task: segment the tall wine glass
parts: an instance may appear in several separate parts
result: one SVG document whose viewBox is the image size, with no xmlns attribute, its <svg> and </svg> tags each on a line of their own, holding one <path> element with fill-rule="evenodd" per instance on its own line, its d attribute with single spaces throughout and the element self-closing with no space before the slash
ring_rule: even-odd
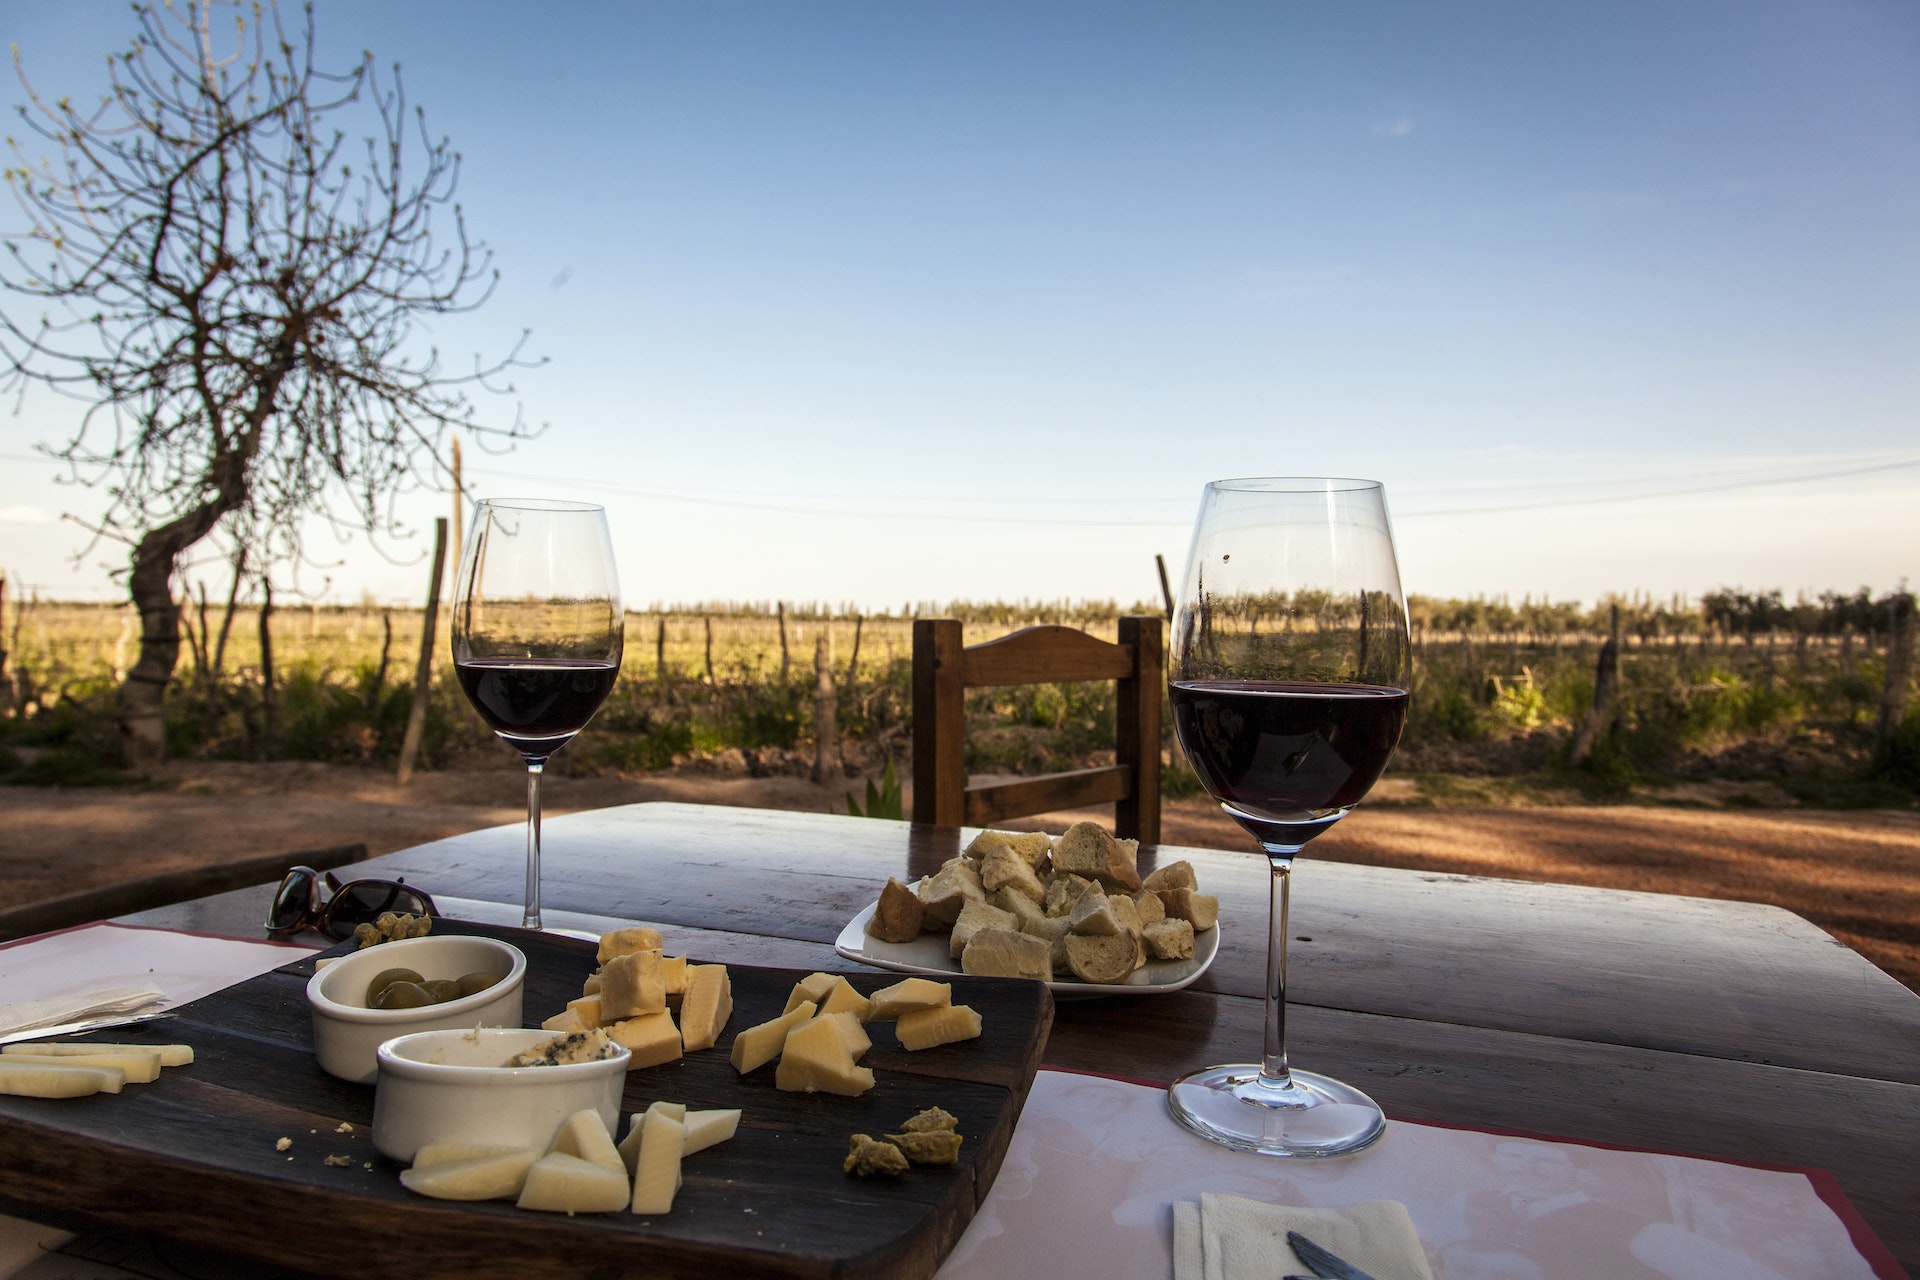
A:
<svg viewBox="0 0 1920 1280">
<path fill-rule="evenodd" d="M 592 504 L 532 499 L 488 499 L 477 502 L 458 574 L 452 630 L 452 650 L 458 678 L 469 700 L 495 733 L 523 756 L 528 770 L 527 870 L 524 926 L 540 929 L 540 782 L 545 763 L 587 724 L 614 686 L 623 655 L 624 613 L 604 508 Z"/>
<path fill-rule="evenodd" d="M 1408 622 L 1383 490 L 1376 482 L 1335 479 L 1242 479 L 1213 482 L 1205 490 L 1176 610 L 1169 663 L 1170 697 L 1178 737 L 1203 786 L 1263 846 L 1272 867 L 1265 1051 L 1261 1063 L 1213 1067 L 1174 1082 L 1168 1100 L 1174 1118 L 1202 1136 L 1237 1149 L 1283 1156 L 1325 1156 L 1356 1150 L 1376 1140 L 1386 1124 L 1378 1106 L 1361 1091 L 1331 1078 L 1290 1068 L 1284 1042 L 1289 872 L 1303 845 L 1344 816 L 1379 779 L 1397 743 L 1407 715 L 1410 660 Z"/>
</svg>

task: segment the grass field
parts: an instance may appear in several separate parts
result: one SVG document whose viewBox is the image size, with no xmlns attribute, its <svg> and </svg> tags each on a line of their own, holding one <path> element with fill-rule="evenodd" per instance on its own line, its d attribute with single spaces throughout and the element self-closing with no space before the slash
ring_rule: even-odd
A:
<svg viewBox="0 0 1920 1280">
<path fill-rule="evenodd" d="M 1593 700 L 1595 659 L 1612 619 L 1605 608 L 1414 598 L 1414 707 L 1393 772 L 1418 778 L 1427 800 L 1491 803 L 1647 794 L 1679 802 L 1713 782 L 1726 802 L 1911 806 L 1920 783 L 1920 707 L 1913 702 L 1890 768 L 1870 769 L 1871 732 L 1886 678 L 1885 609 L 1864 594 L 1787 607 L 1777 597 L 1719 593 L 1696 605 L 1622 601 L 1620 709 L 1581 769 L 1565 766 L 1567 742 Z M 629 614 L 623 678 L 592 728 L 554 762 L 575 773 L 637 773 L 716 756 L 753 773 L 798 772 L 812 759 L 816 644 L 827 637 L 842 753 L 855 772 L 908 758 L 911 618 L 790 610 L 784 624 L 769 608 L 734 606 Z M 169 750 L 183 757 L 384 761 L 394 758 L 403 734 L 419 650 L 419 610 L 295 605 L 271 614 L 273 684 L 266 682 L 257 608 L 236 608 L 221 649 L 222 610 L 193 614 L 169 708 Z M 19 697 L 0 725 L 0 777 L 19 782 L 111 781 L 111 692 L 137 654 L 137 620 L 126 606 L 11 602 L 4 633 Z M 1030 773 L 1097 762 L 1112 741 L 1112 687 L 1092 684 L 981 690 L 969 696 L 969 766 L 977 772 Z M 493 747 L 450 676 L 442 612 L 422 766 L 445 767 Z M 1045 605 L 996 603 L 947 605 L 977 643 L 1036 621 L 1067 623 L 1111 639 L 1119 609 L 1110 603 Z M 1169 740 L 1168 792 L 1189 795 L 1197 786 Z"/>
</svg>

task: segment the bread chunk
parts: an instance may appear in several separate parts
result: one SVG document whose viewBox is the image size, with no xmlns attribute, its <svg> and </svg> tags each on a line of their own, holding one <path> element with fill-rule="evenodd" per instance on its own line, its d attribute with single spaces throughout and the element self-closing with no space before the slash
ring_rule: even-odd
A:
<svg viewBox="0 0 1920 1280">
<path fill-rule="evenodd" d="M 1042 857 L 1051 852 L 1051 838 L 1044 833 L 999 831 L 988 829 L 979 833 L 967 847 L 965 855 L 977 861 L 984 861 L 988 854 L 999 849 L 1008 849 L 1018 854 L 1030 869 L 1036 869 Z"/>
<path fill-rule="evenodd" d="M 1051 944 L 1044 939 L 1002 928 L 984 928 L 973 934 L 960 958 L 963 971 L 969 975 L 1036 979 L 1040 981 L 1052 981 Z"/>
<path fill-rule="evenodd" d="M 849 1152 L 843 1163 L 844 1172 L 864 1177 L 876 1174 L 898 1175 L 907 1171 L 909 1164 L 906 1154 L 895 1143 L 876 1141 L 867 1134 L 854 1134 L 851 1139 Z"/>
<path fill-rule="evenodd" d="M 1110 856 L 1117 852 L 1113 837 L 1099 824 L 1089 821 L 1076 822 L 1052 843 L 1052 860 L 1056 873 L 1065 872 L 1092 879 L 1108 870 Z"/>
<path fill-rule="evenodd" d="M 989 894 L 1004 887 L 1014 889 L 1037 902 L 1044 898 L 1045 888 L 1029 864 L 1022 859 L 1018 852 L 1009 847 L 991 851 L 983 861 L 981 867 L 981 880 L 983 888 Z"/>
<path fill-rule="evenodd" d="M 1089 983 L 1112 984 L 1121 982 L 1135 969 L 1136 945 L 1132 937 L 1122 934 L 1107 936 L 1091 936 L 1070 934 L 1063 940 L 1069 967 L 1076 976 Z"/>
<path fill-rule="evenodd" d="M 1192 864 L 1184 859 L 1157 868 L 1143 882 L 1143 886 L 1156 892 L 1181 888 L 1197 889 L 1197 881 Z"/>
<path fill-rule="evenodd" d="M 1168 916 L 1189 921 L 1197 932 L 1203 932 L 1214 927 L 1217 921 L 1218 909 L 1218 897 L 1183 888 L 1159 892 Z"/>
<path fill-rule="evenodd" d="M 1122 931 L 1113 911 L 1109 897 L 1095 887 L 1083 894 L 1075 904 L 1068 917 L 1070 932 L 1090 936 L 1112 936 Z"/>
<path fill-rule="evenodd" d="M 1144 888 L 1131 896 L 1132 900 L 1144 926 L 1166 918 L 1165 908 L 1157 894 L 1150 890 Z"/>
<path fill-rule="evenodd" d="M 1009 885 L 1001 887 L 992 894 L 989 900 L 993 905 L 1012 914 L 1023 930 L 1027 921 L 1046 919 L 1045 913 L 1039 902 Z"/>
<path fill-rule="evenodd" d="M 902 1130 L 908 1132 L 952 1132 L 957 1130 L 958 1119 L 940 1107 L 936 1106 L 924 1110 L 902 1124 Z"/>
<path fill-rule="evenodd" d="M 977 870 L 966 860 L 955 858 L 919 886 L 918 895 L 924 907 L 922 928 L 947 928 L 953 924 L 966 902 L 985 899 L 985 893 Z"/>
<path fill-rule="evenodd" d="M 886 1135 L 886 1141 L 900 1149 L 911 1163 L 927 1165 L 956 1165 L 963 1137 L 953 1131 L 909 1131 Z"/>
<path fill-rule="evenodd" d="M 1022 921 L 1021 932 L 1046 940 L 1049 944 L 1051 965 L 1056 976 L 1069 970 L 1069 966 L 1064 947 L 1064 940 L 1069 934 L 1069 923 L 1066 916 L 1056 917 L 1046 917 L 1037 921 Z"/>
<path fill-rule="evenodd" d="M 867 924 L 866 932 L 880 940 L 892 943 L 912 942 L 921 932 L 925 906 L 919 897 L 910 888 L 890 876 L 882 891 L 873 916 Z"/>
<path fill-rule="evenodd" d="M 1057 875 L 1049 884 L 1042 904 L 1047 916 L 1066 916 L 1082 894 L 1094 884 L 1092 880 L 1070 873 Z"/>
<path fill-rule="evenodd" d="M 617 956 L 639 951 L 664 951 L 663 937 L 659 930 L 648 927 L 640 926 L 617 930 L 602 935 L 599 942 L 597 961 L 602 965 Z"/>
<path fill-rule="evenodd" d="M 950 941 L 950 955 L 956 959 L 960 958 L 973 934 L 981 929 L 989 928 L 1017 930 L 1017 920 L 1011 913 L 1001 910 L 982 899 L 968 902 L 962 910 L 953 925 Z"/>
<path fill-rule="evenodd" d="M 1146 946 L 1154 958 L 1164 960 L 1184 959 L 1191 958 L 1194 952 L 1194 933 L 1192 923 L 1183 919 L 1164 919 L 1147 925 L 1143 935 Z"/>
</svg>

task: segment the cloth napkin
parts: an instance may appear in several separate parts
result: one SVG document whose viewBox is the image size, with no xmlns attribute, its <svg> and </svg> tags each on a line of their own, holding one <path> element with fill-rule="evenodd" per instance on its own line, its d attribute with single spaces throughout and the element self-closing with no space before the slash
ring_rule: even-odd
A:
<svg viewBox="0 0 1920 1280">
<path fill-rule="evenodd" d="M 1206 1194 L 1199 1203 L 1177 1202 L 1174 1208 L 1174 1280 L 1274 1280 L 1286 1274 L 1314 1274 L 1285 1241 L 1289 1230 L 1296 1231 L 1379 1280 L 1432 1280 L 1432 1275 L 1407 1208 L 1398 1201 L 1363 1201 L 1341 1208 L 1314 1208 L 1269 1204 L 1237 1197 Z"/>
<path fill-rule="evenodd" d="M 0 1005 L 0 1035 L 57 1025 L 92 1017 L 135 1013 L 162 1002 L 165 993 L 151 982 L 75 992 L 17 1003 Z"/>
</svg>

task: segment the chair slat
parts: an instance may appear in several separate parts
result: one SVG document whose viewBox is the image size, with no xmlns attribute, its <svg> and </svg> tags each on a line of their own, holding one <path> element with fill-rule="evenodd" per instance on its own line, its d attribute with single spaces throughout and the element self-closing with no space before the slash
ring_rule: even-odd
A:
<svg viewBox="0 0 1920 1280">
<path fill-rule="evenodd" d="M 964 793 L 966 825 L 989 825 L 1012 817 L 1124 800 L 1132 796 L 1132 770 L 1116 765 L 1039 776 L 1011 782 L 968 787 Z"/>
<path fill-rule="evenodd" d="M 1016 685 L 1055 682 L 1130 678 L 1135 673 L 1135 653 L 1132 645 L 1110 643 L 1071 628 L 1050 625 L 1027 628 L 997 640 L 965 648 L 962 681 L 967 687 Z"/>
</svg>

